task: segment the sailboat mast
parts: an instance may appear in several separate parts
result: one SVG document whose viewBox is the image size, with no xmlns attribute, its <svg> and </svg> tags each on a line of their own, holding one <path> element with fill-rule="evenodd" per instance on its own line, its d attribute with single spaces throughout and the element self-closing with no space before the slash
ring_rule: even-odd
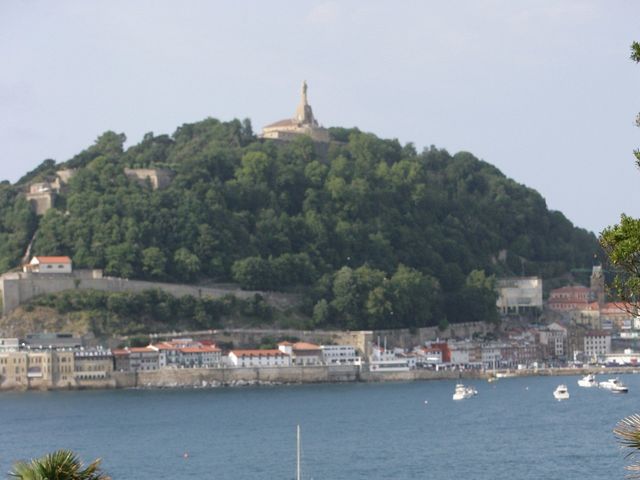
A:
<svg viewBox="0 0 640 480">
<path fill-rule="evenodd" d="M 300 427 L 301 426 L 297 425 L 297 465 L 296 476 L 296 480 L 301 480 L 300 449 Z"/>
</svg>

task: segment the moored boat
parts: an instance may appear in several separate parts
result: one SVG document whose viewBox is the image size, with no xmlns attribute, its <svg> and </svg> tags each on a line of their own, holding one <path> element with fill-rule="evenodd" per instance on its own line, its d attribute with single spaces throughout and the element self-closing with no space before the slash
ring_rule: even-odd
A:
<svg viewBox="0 0 640 480">
<path fill-rule="evenodd" d="M 581 387 L 589 388 L 592 387 L 597 387 L 598 385 L 596 378 L 594 374 L 589 374 L 578 380 L 577 384 Z"/>
<path fill-rule="evenodd" d="M 566 400 L 570 398 L 570 395 L 567 386 L 563 384 L 557 386 L 553 393 L 554 397 L 558 400 Z"/>
<path fill-rule="evenodd" d="M 457 384 L 453 396 L 453 400 L 461 400 L 473 397 L 473 396 L 478 394 L 477 390 L 473 387 L 467 387 L 462 384 Z"/>
<path fill-rule="evenodd" d="M 628 387 L 623 383 L 617 378 L 612 378 L 605 381 L 599 383 L 599 387 L 605 389 L 609 390 L 613 393 L 628 393 Z"/>
</svg>

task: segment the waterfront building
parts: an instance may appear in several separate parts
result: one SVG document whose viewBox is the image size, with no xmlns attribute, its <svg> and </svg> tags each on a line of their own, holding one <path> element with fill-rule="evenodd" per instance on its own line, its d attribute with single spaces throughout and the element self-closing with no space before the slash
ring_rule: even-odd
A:
<svg viewBox="0 0 640 480">
<path fill-rule="evenodd" d="M 90 384 L 94 381 L 99 380 L 104 380 L 110 378 L 114 368 L 114 358 L 111 350 L 107 349 L 98 348 L 96 349 L 84 349 L 74 351 L 74 365 L 75 379 L 78 384 L 86 383 Z"/>
<path fill-rule="evenodd" d="M 323 355 L 321 347 L 315 344 L 304 342 L 297 342 L 292 345 L 292 363 L 295 365 L 321 365 L 323 362 Z"/>
<path fill-rule="evenodd" d="M 158 352 L 159 368 L 172 367 L 176 367 L 180 365 L 180 359 L 181 355 L 180 350 L 180 346 L 175 344 L 172 342 L 162 342 L 148 346 Z"/>
<path fill-rule="evenodd" d="M 430 367 L 436 368 L 443 364 L 443 352 L 441 349 L 432 347 L 424 346 L 419 347 L 415 347 L 413 352 L 416 357 L 416 366 L 425 368 Z"/>
<path fill-rule="evenodd" d="M 584 354 L 587 359 L 595 359 L 606 356 L 607 354 L 611 353 L 611 335 L 609 332 L 601 331 L 589 331 L 584 334 Z"/>
<path fill-rule="evenodd" d="M 503 353 L 506 349 L 504 344 L 501 344 L 494 342 L 486 344 L 483 344 L 481 348 L 481 360 L 484 368 L 499 368 L 503 359 Z"/>
<path fill-rule="evenodd" d="M 10 388 L 14 387 L 33 388 L 43 388 L 71 386 L 75 384 L 74 373 L 74 360 L 73 351 L 69 350 L 37 349 L 33 350 L 15 350 L 0 352 L 0 386 Z"/>
<path fill-rule="evenodd" d="M 542 279 L 538 277 L 516 277 L 500 279 L 497 283 L 497 288 L 498 294 L 497 307 L 502 315 L 538 313 L 543 308 L 542 289 Z"/>
<path fill-rule="evenodd" d="M 116 371 L 132 372 L 143 371 L 153 371 L 159 369 L 159 356 L 158 351 L 148 345 L 147 347 L 127 347 L 123 349 L 114 349 L 112 352 L 114 359 L 114 367 Z"/>
<path fill-rule="evenodd" d="M 28 361 L 27 351 L 6 351 L 4 352 L 0 352 L 0 386 L 10 388 L 20 387 L 27 388 L 29 383 L 27 375 Z"/>
<path fill-rule="evenodd" d="M 323 362 L 328 365 L 359 365 L 362 363 L 355 347 L 350 345 L 323 345 L 321 346 Z"/>
<path fill-rule="evenodd" d="M 640 353 L 634 351 L 630 349 L 626 349 L 621 353 L 609 353 L 604 356 L 605 363 L 608 365 L 614 365 L 637 366 L 640 362 Z"/>
<path fill-rule="evenodd" d="M 451 353 L 451 358 L 450 363 L 455 366 L 464 367 L 478 368 L 482 367 L 482 347 L 480 343 L 468 340 L 456 341 L 448 342 L 449 349 Z"/>
<path fill-rule="evenodd" d="M 291 356 L 283 351 L 274 349 L 267 349 L 263 350 L 257 349 L 239 349 L 235 350 L 231 350 L 228 355 L 228 361 L 231 366 L 236 367 L 278 367 L 291 366 Z"/>
<path fill-rule="evenodd" d="M 180 365 L 186 368 L 201 367 L 218 367 L 221 363 L 221 350 L 213 345 L 197 345 L 193 346 L 188 346 L 179 348 L 180 356 Z"/>
<path fill-rule="evenodd" d="M 387 372 L 410 371 L 409 360 L 405 357 L 398 357 L 395 352 L 387 350 L 383 347 L 377 345 L 372 348 L 372 354 L 369 359 L 369 369 L 373 372 Z"/>
<path fill-rule="evenodd" d="M 70 257 L 66 256 L 34 256 L 28 264 L 23 265 L 23 272 L 54 274 L 67 274 L 72 273 L 72 261 Z"/>
</svg>

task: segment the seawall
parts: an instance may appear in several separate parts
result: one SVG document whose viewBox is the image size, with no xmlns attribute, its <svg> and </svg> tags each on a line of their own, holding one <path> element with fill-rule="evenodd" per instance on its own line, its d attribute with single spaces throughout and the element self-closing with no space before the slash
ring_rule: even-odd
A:
<svg viewBox="0 0 640 480">
<path fill-rule="evenodd" d="M 113 372 L 109 379 L 96 382 L 67 383 L 63 386 L 50 386 L 44 387 L 1 384 L 0 391 L 36 389 L 54 390 L 58 389 L 73 390 L 81 389 L 140 388 L 188 388 L 249 385 L 256 384 L 302 384 L 325 383 L 382 382 L 404 382 L 438 380 L 486 380 L 492 372 L 473 370 L 462 371 L 450 370 L 415 370 L 400 372 L 370 372 L 355 366 L 294 366 L 290 367 L 236 368 L 199 368 L 179 369 L 169 368 L 144 372 Z M 544 376 L 570 376 L 577 377 L 592 373 L 608 378 L 621 374 L 638 374 L 638 368 L 628 367 L 602 369 L 592 368 L 577 369 L 573 368 L 541 369 L 519 370 L 508 374 L 513 377 Z M 509 381 L 508 377 L 498 381 Z"/>
</svg>

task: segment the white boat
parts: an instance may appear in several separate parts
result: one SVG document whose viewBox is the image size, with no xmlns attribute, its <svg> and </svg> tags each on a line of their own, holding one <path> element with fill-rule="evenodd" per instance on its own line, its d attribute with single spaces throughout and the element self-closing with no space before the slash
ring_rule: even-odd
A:
<svg viewBox="0 0 640 480">
<path fill-rule="evenodd" d="M 589 388 L 592 387 L 597 387 L 598 383 L 596 382 L 596 378 L 594 374 L 589 374 L 578 380 L 577 384 L 581 387 Z"/>
<path fill-rule="evenodd" d="M 467 387 L 462 384 L 457 384 L 453 396 L 453 400 L 461 400 L 473 397 L 475 395 L 477 395 L 477 390 L 473 387 Z"/>
<path fill-rule="evenodd" d="M 566 400 L 570 398 L 570 395 L 567 386 L 563 384 L 561 384 L 554 390 L 553 395 L 557 400 Z"/>
<path fill-rule="evenodd" d="M 605 389 L 609 390 L 613 393 L 628 393 L 628 387 L 623 383 L 617 378 L 612 378 L 607 380 L 599 383 L 599 387 Z"/>
</svg>

